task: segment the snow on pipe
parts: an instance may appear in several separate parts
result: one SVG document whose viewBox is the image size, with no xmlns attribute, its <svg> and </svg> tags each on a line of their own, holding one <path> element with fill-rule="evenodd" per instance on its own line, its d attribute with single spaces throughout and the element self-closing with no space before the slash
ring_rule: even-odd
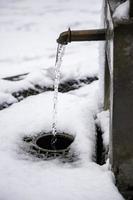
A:
<svg viewBox="0 0 133 200">
<path fill-rule="evenodd" d="M 58 43 L 63 45 L 67 45 L 70 42 L 77 41 L 75 42 L 80 41 L 98 41 L 105 40 L 106 30 L 107 29 L 100 29 L 84 30 L 76 30 L 72 31 L 69 27 L 68 31 L 62 32 L 57 40 Z"/>
</svg>

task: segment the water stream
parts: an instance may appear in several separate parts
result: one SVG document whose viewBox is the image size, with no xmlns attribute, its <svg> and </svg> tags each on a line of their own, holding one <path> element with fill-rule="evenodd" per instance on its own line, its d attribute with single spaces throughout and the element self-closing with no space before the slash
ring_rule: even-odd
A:
<svg viewBox="0 0 133 200">
<path fill-rule="evenodd" d="M 57 140 L 56 136 L 57 132 L 57 112 L 58 96 L 58 90 L 60 79 L 60 70 L 62 62 L 62 60 L 65 50 L 65 45 L 58 44 L 56 57 L 55 68 L 55 74 L 54 89 L 54 96 L 53 103 L 54 101 L 53 108 L 53 115 L 52 130 L 53 137 L 51 141 L 51 145 L 52 149 L 56 149 L 55 146 Z"/>
</svg>

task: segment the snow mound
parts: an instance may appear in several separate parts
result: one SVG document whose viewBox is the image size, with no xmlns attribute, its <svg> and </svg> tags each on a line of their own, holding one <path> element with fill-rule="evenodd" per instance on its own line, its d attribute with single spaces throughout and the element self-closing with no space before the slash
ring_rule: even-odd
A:
<svg viewBox="0 0 133 200">
<path fill-rule="evenodd" d="M 115 10 L 113 16 L 114 20 L 117 22 L 125 20 L 128 20 L 129 18 L 129 0 L 126 1 L 118 6 Z"/>
<path fill-rule="evenodd" d="M 0 92 L 0 104 L 1 106 L 7 104 L 8 105 L 18 102 L 16 98 L 14 98 L 11 94 L 7 93 L 4 93 Z"/>
</svg>

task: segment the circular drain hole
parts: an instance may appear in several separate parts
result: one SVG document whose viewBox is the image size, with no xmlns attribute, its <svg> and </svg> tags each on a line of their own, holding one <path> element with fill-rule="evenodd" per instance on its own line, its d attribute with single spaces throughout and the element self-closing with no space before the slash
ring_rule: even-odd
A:
<svg viewBox="0 0 133 200">
<path fill-rule="evenodd" d="M 62 158 L 66 159 L 70 161 L 73 161 L 75 156 L 70 147 L 70 146 L 74 140 L 74 138 L 73 136 L 66 133 L 57 133 L 55 137 L 50 133 L 43 133 L 45 134 L 41 134 L 35 137 L 24 137 L 23 140 L 25 141 L 26 145 L 26 151 L 40 158 L 46 159 L 46 160 L 58 157 L 58 158 Z"/>
<path fill-rule="evenodd" d="M 36 139 L 36 145 L 40 148 L 44 150 L 49 151 L 55 152 L 67 150 L 73 141 L 74 140 L 73 136 L 66 134 L 57 134 L 55 137 L 51 134 L 46 134 L 42 136 L 41 136 Z M 54 147 L 52 143 L 54 142 Z M 55 141 L 55 142 L 53 141 L 54 139 Z"/>
</svg>

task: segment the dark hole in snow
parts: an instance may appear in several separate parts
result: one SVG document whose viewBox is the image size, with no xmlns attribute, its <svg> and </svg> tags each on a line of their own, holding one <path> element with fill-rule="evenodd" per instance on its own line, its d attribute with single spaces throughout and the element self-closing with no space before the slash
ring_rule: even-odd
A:
<svg viewBox="0 0 133 200">
<path fill-rule="evenodd" d="M 103 134 L 101 129 L 97 124 L 96 126 L 96 131 L 97 135 L 96 142 L 96 163 L 100 165 L 106 164 L 105 163 L 105 147 L 104 149 L 102 134 Z"/>
<path fill-rule="evenodd" d="M 63 150 L 67 149 L 73 141 L 74 139 L 73 137 L 67 134 L 57 134 L 56 137 L 55 147 L 54 151 Z M 41 148 L 47 150 L 45 151 L 49 150 L 53 150 L 52 143 L 51 144 L 53 136 L 52 134 L 46 134 L 44 135 L 39 137 L 36 141 L 37 146 L 39 146 Z"/>
<path fill-rule="evenodd" d="M 4 80 L 13 81 L 17 81 L 22 80 L 29 74 L 27 73 L 23 73 L 25 74 L 14 75 L 16 76 L 11 76 L 3 78 Z"/>
<path fill-rule="evenodd" d="M 73 162 L 77 160 L 77 154 L 71 149 L 71 145 L 74 140 L 74 137 L 71 135 L 64 133 L 57 133 L 56 136 L 56 141 L 53 148 L 52 142 L 53 136 L 51 133 L 43 133 L 36 136 L 28 137 L 24 137 L 23 139 L 25 143 L 24 142 L 23 150 L 35 156 L 44 160 L 49 160 L 54 158 L 58 158 L 61 159 L 62 162 Z"/>
</svg>

